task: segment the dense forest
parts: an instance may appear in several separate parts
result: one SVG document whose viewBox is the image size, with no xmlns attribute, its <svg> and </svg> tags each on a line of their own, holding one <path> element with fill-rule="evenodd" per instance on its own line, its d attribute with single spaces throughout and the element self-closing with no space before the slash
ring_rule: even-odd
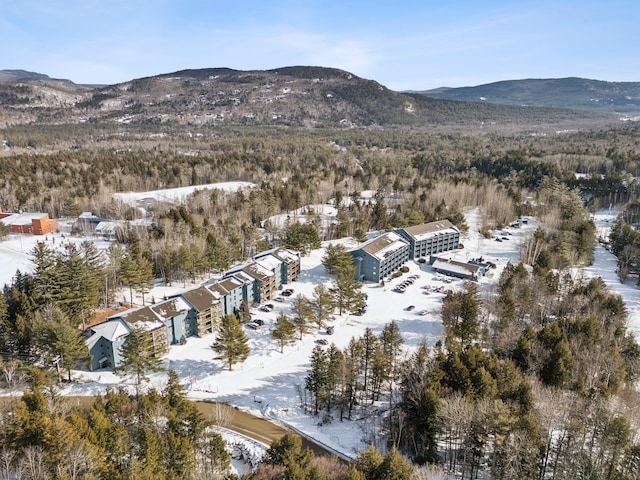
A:
<svg viewBox="0 0 640 480">
<path fill-rule="evenodd" d="M 251 479 L 342 479 L 443 478 L 446 471 L 459 478 L 531 479 L 631 479 L 640 476 L 640 418 L 636 412 L 640 346 L 627 330 L 625 304 L 597 279 L 587 281 L 571 275 L 572 268 L 590 264 L 596 240 L 604 242 L 618 258 L 621 279 L 639 274 L 638 201 L 639 127 L 631 124 L 603 130 L 567 132 L 549 136 L 445 133 L 405 129 L 294 129 L 271 127 L 198 127 L 199 137 L 181 125 L 133 125 L 125 132 L 110 125 L 9 126 L 1 132 L 7 146 L 0 161 L 0 205 L 4 211 L 45 211 L 55 218 L 77 216 L 82 210 L 115 220 L 134 220 L 144 213 L 113 198 L 114 193 L 243 180 L 256 186 L 236 192 L 198 191 L 182 205 L 156 204 L 146 209 L 152 228 L 124 228 L 103 257 L 88 245 L 55 249 L 42 242 L 34 251 L 35 273 L 17 275 L 0 297 L 0 346 L 4 389 L 26 392 L 3 403 L 0 424 L 3 446 L 0 470 L 6 478 L 229 478 L 227 457 L 219 439 L 189 405 L 173 373 L 166 391 L 129 393 L 112 391 L 85 410 L 70 408 L 55 393 L 55 385 L 86 360 L 77 328 L 124 291 L 147 292 L 153 278 L 182 283 L 226 267 L 276 243 L 305 251 L 319 242 L 447 218 L 464 230 L 464 212 L 472 207 L 481 213 L 483 234 L 525 215 L 535 217 L 540 225 L 517 262 L 506 267 L 492 292 L 480 292 L 472 282 L 461 292 L 448 292 L 440 312 L 446 335 L 436 346 L 423 345 L 406 356 L 397 326 L 392 321 L 379 335 L 367 329 L 344 350 L 331 346 L 314 350 L 300 396 L 303 407 L 322 422 L 351 422 L 370 416 L 378 419 L 372 446 L 348 466 L 334 459 L 314 459 L 292 435 L 273 445 Z M 274 341 L 292 342 L 310 321 L 363 303 L 357 292 L 337 302 L 319 290 L 312 299 L 298 298 L 295 318 L 280 318 Z M 318 222 L 277 226 L 267 219 L 308 205 L 329 202 L 338 208 L 337 222 L 324 229 Z M 357 291 L 340 251 L 331 251 L 325 263 L 336 291 Z M 599 239 L 589 213 L 606 206 L 624 210 L 608 239 Z M 375 203 L 361 200 L 362 191 L 375 191 Z M 141 374 L 152 365 L 143 363 L 127 373 Z M 60 370 L 51 378 L 50 367 L 55 364 Z"/>
</svg>

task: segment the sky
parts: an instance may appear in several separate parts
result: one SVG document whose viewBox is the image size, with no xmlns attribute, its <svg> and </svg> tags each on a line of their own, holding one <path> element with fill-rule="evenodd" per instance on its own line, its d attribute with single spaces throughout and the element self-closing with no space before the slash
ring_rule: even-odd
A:
<svg viewBox="0 0 640 480">
<path fill-rule="evenodd" d="M 636 26 L 640 15 L 640 3 L 636 0 L 437 0 L 356 1 L 350 0 L 235 0 L 0 0 L 0 69 L 21 69 L 88 84 L 110 84 L 190 68 L 228 67 L 240 70 L 276 69 L 284 66 L 307 65 L 340 68 L 398 91 L 477 85 L 511 79 L 579 77 L 610 81 L 640 81 L 640 29 Z"/>
</svg>

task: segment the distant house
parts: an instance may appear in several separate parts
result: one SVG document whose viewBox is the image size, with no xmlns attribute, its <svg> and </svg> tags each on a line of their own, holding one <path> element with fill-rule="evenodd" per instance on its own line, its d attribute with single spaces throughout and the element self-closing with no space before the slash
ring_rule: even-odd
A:
<svg viewBox="0 0 640 480">
<path fill-rule="evenodd" d="M 102 222 L 108 221 L 106 219 L 98 217 L 91 212 L 82 212 L 77 218 L 74 224 L 74 228 L 80 230 L 86 234 L 92 234 L 96 231 L 96 227 Z"/>
<path fill-rule="evenodd" d="M 389 232 L 368 241 L 349 252 L 352 256 L 354 261 L 356 272 L 356 279 L 378 282 L 395 271 L 399 270 L 410 257 L 410 251 L 409 242 L 401 236 L 393 232 Z"/>
<path fill-rule="evenodd" d="M 429 257 L 430 255 L 452 250 L 459 248 L 460 240 L 460 231 L 448 220 L 442 220 L 403 228 L 396 229 L 395 232 L 405 238 L 410 243 L 410 258 Z"/>
<path fill-rule="evenodd" d="M 59 231 L 58 223 L 54 220 L 49 219 L 48 213 L 14 213 L 2 212 L 0 209 L 0 222 L 8 226 L 11 233 L 17 233 L 39 235 L 45 235 Z"/>
<path fill-rule="evenodd" d="M 470 280 L 478 280 L 478 277 L 482 270 L 482 266 L 477 263 L 465 262 L 449 259 L 437 257 L 431 257 L 431 265 L 434 270 L 442 274 Z"/>
</svg>

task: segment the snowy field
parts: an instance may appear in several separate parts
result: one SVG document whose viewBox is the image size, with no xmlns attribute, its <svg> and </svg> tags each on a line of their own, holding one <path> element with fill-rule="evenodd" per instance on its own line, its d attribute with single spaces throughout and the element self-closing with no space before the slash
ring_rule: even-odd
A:
<svg viewBox="0 0 640 480">
<path fill-rule="evenodd" d="M 164 367 L 175 369 L 181 377 L 190 398 L 228 403 L 254 414 L 279 422 L 313 439 L 346 456 L 352 456 L 359 450 L 367 448 L 372 439 L 367 436 L 374 428 L 364 422 L 335 421 L 329 425 L 318 426 L 319 418 L 310 416 L 300 409 L 299 389 L 303 388 L 311 351 L 320 339 L 325 339 L 341 348 L 345 348 L 351 338 L 361 336 L 367 326 L 377 333 L 393 319 L 400 327 L 406 348 L 415 348 L 423 339 L 432 346 L 441 336 L 440 310 L 444 293 L 434 293 L 436 287 L 462 288 L 463 280 L 454 280 L 447 284 L 426 264 L 409 262 L 410 273 L 386 283 L 384 287 L 368 282 L 362 287 L 368 296 L 368 310 L 363 316 L 335 315 L 335 335 L 328 335 L 324 332 L 314 332 L 281 353 L 270 337 L 269 330 L 280 310 L 290 314 L 291 296 L 284 302 L 272 302 L 276 308 L 270 313 L 254 311 L 254 318 L 262 318 L 266 323 L 258 331 L 246 330 L 252 353 L 246 362 L 229 371 L 213 358 L 214 354 L 210 347 L 214 339 L 212 335 L 202 338 L 189 338 L 186 345 L 171 347 L 164 363 Z M 466 216 L 470 227 L 468 236 L 462 238 L 464 249 L 450 255 L 463 260 L 480 257 L 497 264 L 497 269 L 479 280 L 480 293 L 491 291 L 502 269 L 510 261 L 517 262 L 523 245 L 536 228 L 534 223 L 519 229 L 506 229 L 507 240 L 499 242 L 481 237 L 478 231 L 478 215 L 473 211 Z M 629 312 L 630 329 L 640 336 L 640 296 L 636 285 L 621 285 L 615 273 L 615 258 L 598 244 L 593 265 L 574 273 L 588 277 L 601 276 L 610 288 L 624 298 Z M 30 271 L 29 251 L 40 237 L 14 236 L 0 244 L 0 284 L 10 282 L 15 270 Z M 79 382 L 63 387 L 62 393 L 68 395 L 95 395 L 103 393 L 108 386 L 123 386 L 123 379 L 106 370 L 93 372 L 75 371 L 74 376 Z M 302 272 L 299 280 L 290 285 L 296 293 L 310 297 L 316 284 L 332 282 L 320 262 L 325 250 L 319 249 L 302 258 Z M 421 277 L 403 293 L 392 292 L 393 287 L 412 273 Z M 602 213 L 595 216 L 599 231 L 605 231 L 615 220 L 614 214 Z M 180 288 L 156 287 L 146 297 L 162 298 L 165 293 L 180 292 Z M 151 384 L 161 389 L 166 381 L 166 374 L 151 374 Z M 348 248 L 357 244 L 347 239 L 342 241 Z M 432 291 L 425 295 L 425 286 L 430 286 Z M 416 306 L 411 312 L 404 309 L 410 305 Z M 60 236 L 56 235 L 56 245 L 60 245 Z"/>
<path fill-rule="evenodd" d="M 182 203 L 192 194 L 196 191 L 201 190 L 210 190 L 214 189 L 221 190 L 225 192 L 234 192 L 243 189 L 256 187 L 254 183 L 234 181 L 236 182 L 224 182 L 184 187 L 141 192 L 123 192 L 115 193 L 113 197 L 122 201 L 122 202 L 134 207 L 143 207 L 150 201 L 172 203 Z"/>
</svg>

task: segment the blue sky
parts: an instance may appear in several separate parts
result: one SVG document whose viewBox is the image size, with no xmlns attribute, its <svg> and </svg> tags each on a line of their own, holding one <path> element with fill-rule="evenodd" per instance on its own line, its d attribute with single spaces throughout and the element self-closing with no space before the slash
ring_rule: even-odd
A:
<svg viewBox="0 0 640 480">
<path fill-rule="evenodd" d="M 189 68 L 228 67 L 242 70 L 275 68 L 297 65 L 310 65 L 341 68 L 362 77 L 375 80 L 395 90 L 467 86 L 502 80 L 529 78 L 555 78 L 573 76 L 612 81 L 640 81 L 640 2 L 636 0 L 483 0 L 362 1 L 306 0 L 245 1 L 209 0 L 0 0 L 0 69 L 25 69 L 80 83 L 112 83 Z"/>
</svg>

